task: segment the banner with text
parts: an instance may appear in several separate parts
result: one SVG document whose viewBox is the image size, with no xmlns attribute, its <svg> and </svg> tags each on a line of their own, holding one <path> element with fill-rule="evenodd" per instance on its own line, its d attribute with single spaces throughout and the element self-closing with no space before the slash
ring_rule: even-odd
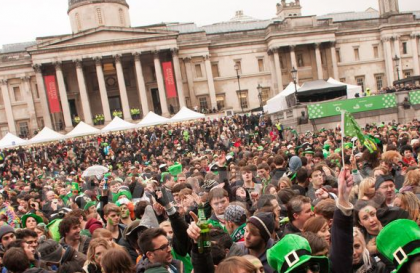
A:
<svg viewBox="0 0 420 273">
<path fill-rule="evenodd" d="M 308 110 L 308 114 L 310 119 L 314 119 L 328 117 L 332 116 L 341 115 L 341 110 L 345 110 L 351 113 L 355 113 L 397 107 L 397 100 L 395 94 L 386 94 L 384 95 L 379 95 L 360 98 L 351 99 L 329 102 L 312 104 L 307 106 Z"/>
<path fill-rule="evenodd" d="M 409 92 L 409 100 L 412 105 L 419 104 L 420 104 L 420 90 L 414 90 Z"/>
<path fill-rule="evenodd" d="M 59 97 L 58 99 L 56 80 L 54 75 L 49 75 L 51 76 L 44 76 L 45 85 L 50 108 L 50 113 L 56 113 L 61 112 L 60 108 Z"/>
<path fill-rule="evenodd" d="M 163 62 L 162 65 L 164 79 L 165 83 L 167 98 L 173 98 L 177 97 L 176 87 L 175 84 L 175 80 L 172 66 L 172 62 Z"/>
</svg>

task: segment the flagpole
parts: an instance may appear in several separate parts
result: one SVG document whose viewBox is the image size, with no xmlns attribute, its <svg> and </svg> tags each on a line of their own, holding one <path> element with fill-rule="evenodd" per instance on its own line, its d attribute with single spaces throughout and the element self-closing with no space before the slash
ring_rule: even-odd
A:
<svg viewBox="0 0 420 273">
<path fill-rule="evenodd" d="M 341 143 L 342 159 L 342 168 L 343 170 L 345 166 L 344 153 L 344 142 L 345 132 L 344 128 L 345 112 L 344 110 L 341 110 L 341 133 L 342 139 Z"/>
</svg>

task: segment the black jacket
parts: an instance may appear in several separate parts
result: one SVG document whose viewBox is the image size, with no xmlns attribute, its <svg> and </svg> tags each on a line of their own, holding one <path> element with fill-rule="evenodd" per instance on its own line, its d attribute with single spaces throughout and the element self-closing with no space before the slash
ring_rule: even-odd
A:
<svg viewBox="0 0 420 273">
<path fill-rule="evenodd" d="M 331 233 L 331 248 L 329 252 L 330 254 L 329 258 L 331 262 L 331 273 L 348 273 L 352 272 L 353 252 L 353 217 L 344 215 L 340 209 L 336 209 L 334 213 L 332 226 Z"/>
</svg>

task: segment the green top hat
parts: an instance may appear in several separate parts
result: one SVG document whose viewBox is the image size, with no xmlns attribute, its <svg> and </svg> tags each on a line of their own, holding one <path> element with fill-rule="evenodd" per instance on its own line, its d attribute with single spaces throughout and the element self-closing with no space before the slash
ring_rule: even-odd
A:
<svg viewBox="0 0 420 273">
<path fill-rule="evenodd" d="M 176 162 L 174 162 L 176 163 L 168 168 L 170 174 L 176 178 L 176 176 L 182 172 L 182 165 L 180 163 Z"/>
<path fill-rule="evenodd" d="M 74 191 L 76 191 L 80 192 L 80 188 L 78 183 L 74 182 L 72 182 L 71 185 L 71 189 L 72 193 Z"/>
<path fill-rule="evenodd" d="M 353 146 L 352 142 L 346 142 L 348 143 L 344 143 L 344 147 L 347 149 L 352 149 L 353 147 Z"/>
<path fill-rule="evenodd" d="M 35 220 L 38 224 L 40 223 L 44 223 L 43 219 L 39 216 L 35 214 L 31 213 L 29 213 L 24 215 L 23 214 L 21 221 L 22 219 L 21 223 L 22 221 L 22 227 L 25 228 L 26 228 L 26 222 L 29 217 L 31 217 L 35 219 Z"/>
<path fill-rule="evenodd" d="M 415 221 L 404 219 L 396 220 L 390 223 L 381 230 L 376 240 L 378 251 L 395 265 L 396 271 L 394 272 L 405 272 L 407 271 L 401 270 L 413 256 L 420 254 L 420 228 Z"/>
<path fill-rule="evenodd" d="M 292 234 L 287 235 L 275 245 L 267 251 L 267 259 L 270 266 L 278 272 L 287 273 L 292 272 L 300 267 L 305 265 L 309 262 L 319 263 L 320 267 L 320 273 L 329 273 L 329 262 L 327 257 L 323 256 L 311 256 L 311 249 L 308 241 L 304 238 L 298 235 Z"/>
</svg>

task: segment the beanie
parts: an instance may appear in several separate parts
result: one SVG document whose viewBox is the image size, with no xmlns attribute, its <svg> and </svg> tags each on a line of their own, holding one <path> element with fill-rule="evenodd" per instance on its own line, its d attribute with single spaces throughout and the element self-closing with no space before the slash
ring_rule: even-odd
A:
<svg viewBox="0 0 420 273">
<path fill-rule="evenodd" d="M 13 229 L 12 227 L 8 225 L 4 225 L 0 227 L 0 242 L 2 238 L 2 237 L 7 234 L 10 233 L 15 233 L 14 227 Z"/>
<path fill-rule="evenodd" d="M 94 218 L 92 218 L 88 220 L 85 226 L 85 228 L 86 230 L 87 228 L 92 235 L 94 231 L 99 228 L 103 228 L 103 226 L 101 222 Z"/>
<path fill-rule="evenodd" d="M 236 224 L 240 224 L 245 222 L 246 218 L 246 210 L 242 207 L 238 205 L 229 205 L 226 209 L 224 213 L 225 220 L 228 221 L 232 222 Z"/>
<path fill-rule="evenodd" d="M 375 186 L 375 190 L 378 190 L 381 184 L 385 182 L 390 181 L 394 183 L 394 178 L 390 175 L 381 175 L 376 178 Z"/>
<path fill-rule="evenodd" d="M 273 213 L 269 212 L 261 212 L 249 218 L 248 223 L 252 224 L 259 229 L 261 237 L 263 238 L 266 243 L 270 238 L 274 230 L 274 220 Z"/>
<path fill-rule="evenodd" d="M 302 168 L 302 163 L 301 159 L 297 156 L 294 156 L 290 158 L 289 166 L 291 171 L 294 172 L 296 172 L 301 166 Z"/>
</svg>

